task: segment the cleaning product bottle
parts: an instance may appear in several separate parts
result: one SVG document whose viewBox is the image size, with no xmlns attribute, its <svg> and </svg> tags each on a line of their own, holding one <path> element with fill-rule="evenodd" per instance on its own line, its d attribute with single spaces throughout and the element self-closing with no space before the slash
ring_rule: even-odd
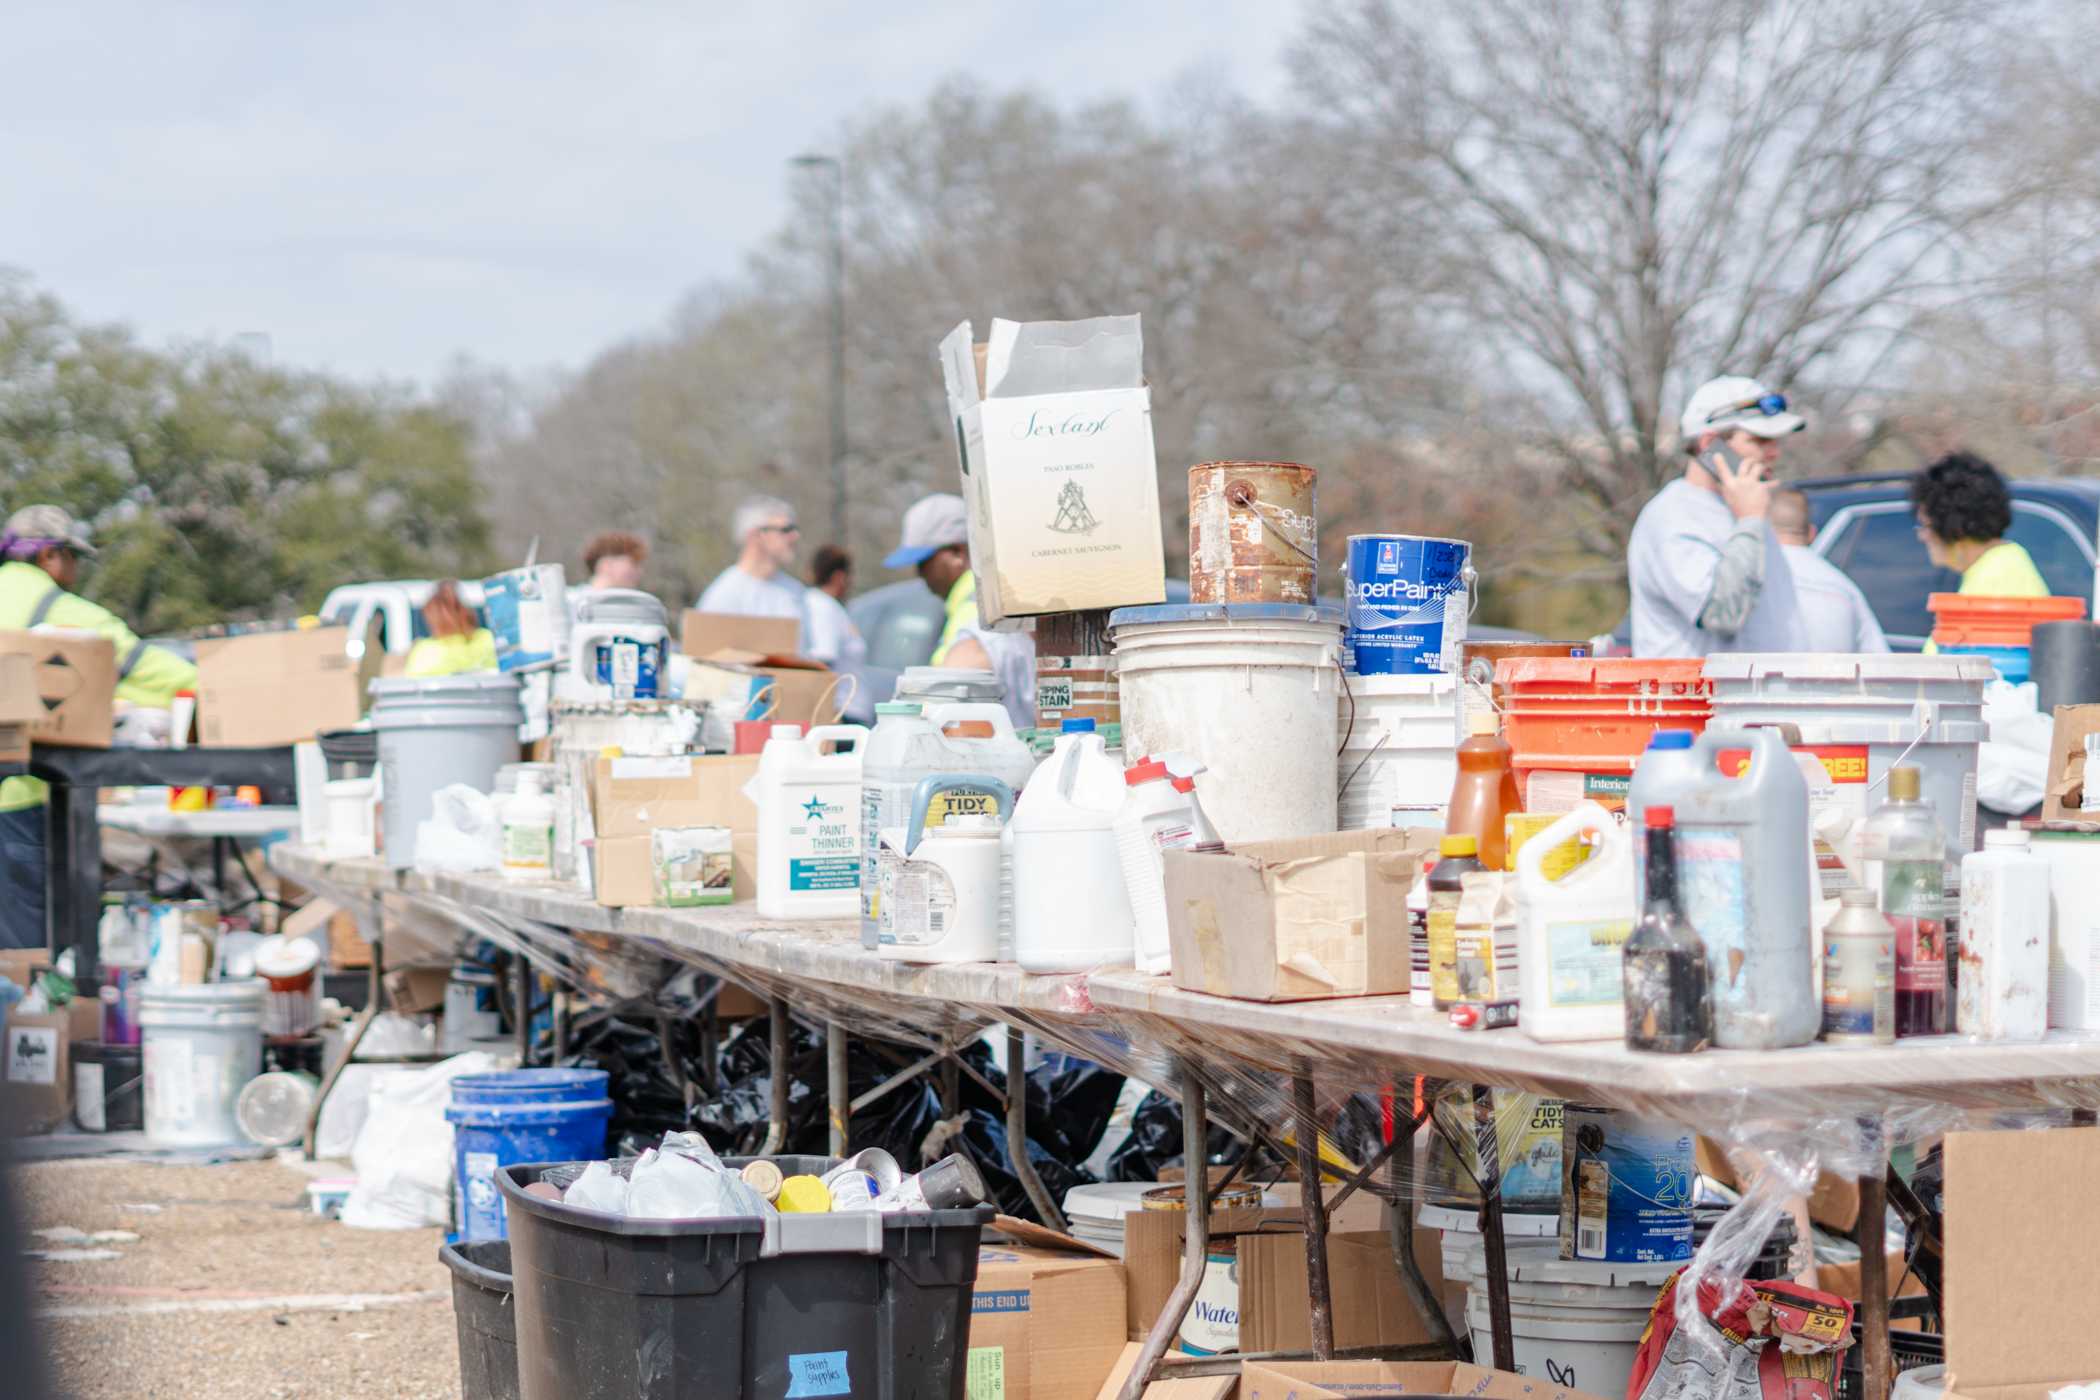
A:
<svg viewBox="0 0 2100 1400">
<path fill-rule="evenodd" d="M 1457 928 L 1459 908 L 1464 892 L 1464 876 L 1484 870 L 1477 837 L 1470 833 L 1450 833 L 1440 840 L 1438 860 L 1427 877 L 1428 903 L 1426 933 L 1429 955 L 1432 1004 L 1438 1009 L 1447 1009 L 1460 1001 L 1457 962 Z"/>
<path fill-rule="evenodd" d="M 1165 758 L 1144 759 L 1124 770 L 1127 791 L 1114 822 L 1115 840 L 1134 919 L 1136 936 L 1136 968 L 1144 973 L 1163 974 L 1170 970 L 1167 907 L 1164 888 L 1164 853 L 1170 849 L 1193 849 L 1202 845 L 1206 821 L 1195 799 L 1194 776 L 1204 770 L 1200 764 L 1176 754 L 1174 758 L 1187 772 L 1178 776 Z"/>
<path fill-rule="evenodd" d="M 1707 947 L 1699 931 L 1688 922 L 1680 895 L 1674 811 L 1663 804 L 1651 804 L 1644 814 L 1644 836 L 1647 847 L 1648 895 L 1643 915 L 1625 944 L 1623 962 L 1623 1028 L 1628 1049 L 1664 1053 L 1690 1053 L 1705 1049 L 1713 1041 L 1715 1028 Z"/>
<path fill-rule="evenodd" d="M 920 703 L 891 701 L 876 705 L 877 720 L 868 741 L 862 763 L 861 826 L 864 838 L 859 882 L 861 945 L 871 951 L 879 946 L 881 870 L 884 849 L 877 837 L 881 831 L 904 826 L 918 783 L 940 771 L 937 760 L 929 759 L 940 731 L 923 716 Z"/>
<path fill-rule="evenodd" d="M 995 700 L 953 698 L 922 701 L 924 717 L 938 732 L 937 760 L 943 773 L 970 772 L 994 775 L 1014 792 L 1022 791 L 1037 765 L 1032 747 L 1017 732 L 1003 703 Z M 928 819 L 935 827 L 963 815 L 984 815 L 992 812 L 992 794 L 985 788 L 958 787 L 945 794 L 941 806 Z M 1002 946 L 1012 954 L 1014 901 L 1011 853 L 1009 841 L 1002 846 L 1000 925 Z"/>
<path fill-rule="evenodd" d="M 1697 736 L 1692 730 L 1668 729 L 1655 731 L 1636 765 L 1629 786 L 1625 811 L 1629 831 L 1636 834 L 1633 851 L 1635 910 L 1645 909 L 1645 840 L 1638 835 L 1644 830 L 1644 813 L 1649 804 L 1673 805 L 1682 791 L 1699 780 L 1701 766 L 1692 749 Z"/>
<path fill-rule="evenodd" d="M 1533 1040 L 1613 1040 L 1624 1030 L 1622 953 L 1634 923 L 1632 839 L 1611 813 L 1594 802 L 1584 802 L 1525 843 L 1517 853 L 1516 900 L 1520 986 L 1519 1028 Z M 1556 879 L 1548 874 L 1548 861 L 1563 844 L 1579 838 L 1595 843 L 1591 856 Z"/>
<path fill-rule="evenodd" d="M 1839 910 L 1823 930 L 1823 1041 L 1839 1046 L 1867 1046 L 1894 1043 L 1894 930 L 1878 909 L 1874 893 L 1858 886 L 1842 890 Z"/>
<path fill-rule="evenodd" d="M 2046 1034 L 2051 938 L 2050 860 L 2033 850 L 2028 832 L 2015 826 L 1986 832 L 1984 850 L 1966 855 L 1962 862 L 1957 1028 L 1962 1035 L 1984 1040 L 2037 1041 Z"/>
<path fill-rule="evenodd" d="M 1512 749 L 1499 733 L 1499 722 L 1492 712 L 1473 714 L 1469 719 L 1469 735 L 1456 749 L 1458 773 L 1449 804 L 1445 827 L 1447 834 L 1473 836 L 1477 843 L 1476 856 L 1484 868 L 1499 871 L 1505 866 L 1505 815 L 1523 809 L 1512 765 Z"/>
<path fill-rule="evenodd" d="M 758 914 L 767 918 L 843 919 L 855 917 L 860 908 L 862 777 L 863 752 L 871 731 L 860 725 L 816 726 L 804 734 L 793 724 L 777 724 L 761 752 L 756 781 L 758 796 Z M 834 746 L 848 743 L 853 747 L 842 751 Z"/>
<path fill-rule="evenodd" d="M 1016 804 L 1011 825 L 1015 899 L 1014 958 L 1027 971 L 1042 973 L 1085 971 L 1101 965 L 1130 965 L 1134 960 L 1135 925 L 1112 827 L 1127 790 L 1121 766 L 1109 757 L 1091 718 L 1065 719 L 1050 756 L 1034 771 Z"/>
<path fill-rule="evenodd" d="M 1930 802 L 1921 797 L 1921 769 L 1901 764 L 1888 771 L 1887 798 L 1869 819 L 1861 840 L 1870 886 L 1877 894 L 1882 912 L 1894 927 L 1896 940 L 1896 1036 L 1900 1038 L 1947 1033 L 1948 970 L 1946 952 L 1945 851 L 1941 825 Z"/>
<path fill-rule="evenodd" d="M 998 959 L 1001 867 L 1001 828 L 1013 811 L 1013 793 L 1002 780 L 986 774 L 949 774 L 924 778 L 915 790 L 904 825 L 881 830 L 878 841 L 885 847 L 879 954 L 884 959 L 921 964 L 990 961 Z M 989 791 L 996 801 L 995 813 L 961 815 L 929 829 L 929 811 L 946 792 L 957 789 Z"/>
<path fill-rule="evenodd" d="M 517 790 L 504 802 L 502 826 L 503 848 L 502 872 L 507 879 L 551 879 L 554 820 L 553 801 L 544 793 L 542 777 L 538 772 L 527 771 L 519 774 Z"/>
<path fill-rule="evenodd" d="M 1777 1049 L 1810 1043 L 1821 1026 L 1821 1004 L 1816 992 L 1807 785 L 1780 731 L 1763 728 L 1731 731 L 1708 729 L 1692 748 L 1701 772 L 1674 803 L 1678 893 L 1683 913 L 1704 942 L 1712 985 L 1713 1044 L 1724 1048 Z M 1748 750 L 1746 769 L 1732 757 Z M 1731 777 L 1720 768 L 1725 754 L 1730 758 Z"/>
</svg>

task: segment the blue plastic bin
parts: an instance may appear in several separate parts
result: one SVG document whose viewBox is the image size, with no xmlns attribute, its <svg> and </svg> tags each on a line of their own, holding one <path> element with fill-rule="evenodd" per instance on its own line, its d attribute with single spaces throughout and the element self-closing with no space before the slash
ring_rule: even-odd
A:
<svg viewBox="0 0 2100 1400">
<path fill-rule="evenodd" d="M 1951 645 L 1941 648 L 1941 654 L 1982 656 L 1989 660 L 2001 679 L 2014 686 L 2030 680 L 2031 653 L 2028 647 L 1974 645 Z"/>
<path fill-rule="evenodd" d="M 507 1239 L 506 1211 L 494 1179 L 499 1168 L 526 1163 L 604 1159 L 612 1104 L 607 1095 L 608 1074 L 603 1070 L 546 1068 L 505 1071 L 460 1077 L 452 1082 L 452 1101 L 445 1115 L 455 1128 L 455 1240 Z"/>
</svg>

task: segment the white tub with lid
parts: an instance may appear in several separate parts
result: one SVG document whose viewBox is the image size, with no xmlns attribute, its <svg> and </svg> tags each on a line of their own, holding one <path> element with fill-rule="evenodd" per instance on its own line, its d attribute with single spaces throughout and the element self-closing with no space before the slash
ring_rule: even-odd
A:
<svg viewBox="0 0 2100 1400">
<path fill-rule="evenodd" d="M 148 1143 L 155 1147 L 214 1147 L 239 1144 L 246 1140 L 234 1112 L 241 1089 L 260 1073 L 265 987 L 260 980 L 145 988 L 140 999 L 144 1085 L 144 1125 Z"/>
<path fill-rule="evenodd" d="M 1680 1263 L 1636 1264 L 1560 1260 L 1557 1245 L 1510 1245 L 1506 1253 L 1516 1370 L 1530 1377 L 1552 1377 L 1567 1388 L 1599 1396 L 1625 1395 L 1643 1334 L 1660 1286 L 1684 1266 Z M 1477 1357 L 1493 1356 L 1484 1244 L 1469 1252 L 1466 1318 Z"/>
</svg>

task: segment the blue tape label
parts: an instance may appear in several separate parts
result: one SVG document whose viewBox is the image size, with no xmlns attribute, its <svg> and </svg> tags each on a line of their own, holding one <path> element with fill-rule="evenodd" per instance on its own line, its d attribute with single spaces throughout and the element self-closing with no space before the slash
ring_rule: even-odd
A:
<svg viewBox="0 0 2100 1400">
<path fill-rule="evenodd" d="M 792 1354 L 788 1357 L 789 1387 L 785 1393 L 788 1400 L 811 1400 L 815 1397 L 846 1396 L 851 1394 L 851 1385 L 848 1373 L 848 1354 L 845 1350 L 819 1353 Z"/>
<path fill-rule="evenodd" d="M 1026 1313 L 1030 1310 L 1030 1290 L 1017 1290 L 980 1290 L 973 1293 L 972 1314 Z"/>
</svg>

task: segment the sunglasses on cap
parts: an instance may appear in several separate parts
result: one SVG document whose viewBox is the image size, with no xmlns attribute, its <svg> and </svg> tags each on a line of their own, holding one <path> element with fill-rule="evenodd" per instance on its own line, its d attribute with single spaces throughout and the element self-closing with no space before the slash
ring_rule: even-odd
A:
<svg viewBox="0 0 2100 1400">
<path fill-rule="evenodd" d="M 1759 416 L 1775 417 L 1788 411 L 1788 400 L 1783 394 L 1769 393 L 1717 409 L 1707 415 L 1705 421 L 1710 424 L 1718 419 L 1739 416 L 1754 409 Z"/>
</svg>

